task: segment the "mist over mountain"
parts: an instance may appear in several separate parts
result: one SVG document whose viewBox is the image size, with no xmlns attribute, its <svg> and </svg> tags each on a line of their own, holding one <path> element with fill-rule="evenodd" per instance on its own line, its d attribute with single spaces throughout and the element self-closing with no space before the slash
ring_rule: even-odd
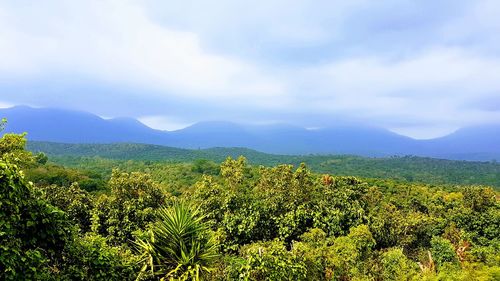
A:
<svg viewBox="0 0 500 281">
<path fill-rule="evenodd" d="M 0 109 L 0 116 L 9 119 L 5 132 L 23 133 L 28 131 L 27 140 L 69 143 L 113 143 L 120 142 L 152 144 L 192 149 L 218 147 L 245 147 L 268 153 L 281 154 L 351 154 L 367 156 L 413 155 L 466 160 L 487 160 L 500 159 L 500 125 L 487 125 L 464 128 L 444 137 L 428 140 L 417 140 L 391 132 L 387 129 L 357 124 L 345 125 L 347 124 L 332 125 L 319 129 L 307 129 L 286 124 L 258 125 L 243 125 L 230 122 L 201 122 L 180 130 L 172 131 L 155 130 L 132 118 L 119 118 L 107 119 L 85 112 L 47 108 L 33 108 L 25 106 L 18 106 L 6 109 Z"/>
<path fill-rule="evenodd" d="M 58 142 L 79 143 L 97 143 L 120 142 L 145 142 L 152 141 L 156 143 L 157 139 L 165 136 L 161 132 L 153 130 L 136 120 L 129 118 L 120 118 L 107 120 L 95 115 L 85 112 L 46 108 L 33 108 L 25 106 L 18 106 L 0 110 L 0 116 L 7 118 L 8 122 L 5 131 L 17 133 L 28 132 L 28 140 L 42 140 Z"/>
<path fill-rule="evenodd" d="M 425 141 L 422 141 L 423 145 L 420 153 L 432 156 L 457 160 L 461 159 L 470 160 L 500 160 L 500 124 L 489 124 L 487 125 L 480 125 L 472 127 L 467 127 L 460 129 L 455 132 L 443 137 Z"/>
</svg>

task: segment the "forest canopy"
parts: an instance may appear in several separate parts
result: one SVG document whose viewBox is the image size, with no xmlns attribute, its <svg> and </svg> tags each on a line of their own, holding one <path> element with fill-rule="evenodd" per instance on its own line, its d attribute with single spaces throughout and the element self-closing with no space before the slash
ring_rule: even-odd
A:
<svg viewBox="0 0 500 281">
<path fill-rule="evenodd" d="M 420 184 L 381 179 L 377 180 L 312 172 L 306 164 L 262 166 L 249 165 L 244 157 L 228 158 L 219 165 L 209 161 L 150 164 L 129 160 L 110 170 L 85 169 L 85 163 L 71 168 L 52 163 L 45 154 L 33 154 L 25 149 L 26 141 L 23 135 L 5 134 L 0 140 L 0 279 L 7 280 L 500 280 L 500 212 L 499 193 L 490 187 L 469 185 L 449 186 Z"/>
</svg>

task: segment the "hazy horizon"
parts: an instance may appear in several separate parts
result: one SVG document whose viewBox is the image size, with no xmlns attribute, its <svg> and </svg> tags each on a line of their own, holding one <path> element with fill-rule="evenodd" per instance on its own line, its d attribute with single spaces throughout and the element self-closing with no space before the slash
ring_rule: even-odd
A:
<svg viewBox="0 0 500 281">
<path fill-rule="evenodd" d="M 248 124 L 286 123 L 306 128 L 325 127 L 334 122 L 353 122 L 382 127 L 397 133 L 419 139 L 428 139 L 446 135 L 461 127 L 500 122 L 500 39 L 500 3 L 495 1 L 363 1 L 259 1 L 250 3 L 241 1 L 185 2 L 148 0 L 144 1 L 54 1 L 34 2 L 5 1 L 0 4 L 0 107 L 19 105 L 60 108 L 90 112 L 105 118 L 132 117 L 154 129 L 175 130 L 200 122 L 217 120 Z"/>
<path fill-rule="evenodd" d="M 310 131 L 327 128 L 330 127 L 347 126 L 354 128 L 365 126 L 365 124 L 351 122 L 326 124 L 325 126 L 315 127 L 303 127 L 290 123 L 279 121 L 281 122 L 274 122 L 272 121 L 256 123 L 246 122 L 236 122 L 228 120 L 217 119 L 209 120 L 202 120 L 192 123 L 169 128 L 153 127 L 143 120 L 130 116 L 114 116 L 116 117 L 101 116 L 89 111 L 68 109 L 69 108 L 45 107 L 39 107 L 21 104 L 17 105 L 0 104 L 0 109 L 9 109 L 17 107 L 26 107 L 38 109 L 44 109 L 65 110 L 69 111 L 90 113 L 91 114 L 99 117 L 105 120 L 110 120 L 124 118 L 131 118 L 152 129 L 167 132 L 173 132 L 185 129 L 197 124 L 210 123 L 223 123 L 234 124 L 244 126 L 271 126 L 275 125 L 294 126 Z M 417 140 L 430 140 L 446 136 L 456 131 L 455 129 L 449 133 L 441 135 L 425 138 L 418 138 L 388 129 L 388 131 L 404 136 Z M 385 128 L 374 125 L 372 126 L 384 129 Z M 8 128 L 8 121 L 7 123 L 7 130 Z"/>
</svg>

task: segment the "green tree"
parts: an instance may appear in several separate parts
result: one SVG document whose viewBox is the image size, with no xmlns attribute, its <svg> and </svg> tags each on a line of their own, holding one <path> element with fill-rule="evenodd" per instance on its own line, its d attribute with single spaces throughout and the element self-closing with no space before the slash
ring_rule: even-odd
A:
<svg viewBox="0 0 500 281">
<path fill-rule="evenodd" d="M 89 233 L 81 237 L 75 238 L 74 242 L 70 244 L 67 251 L 68 253 L 65 262 L 64 271 L 60 272 L 60 280 L 121 280 L 134 280 L 137 276 L 139 259 L 128 250 L 125 250 L 121 247 L 111 246 L 107 244 L 107 239 L 101 236 Z"/>
<path fill-rule="evenodd" d="M 470 208 L 474 211 L 478 211 L 479 212 L 484 210 L 495 205 L 497 201 L 495 192 L 491 188 L 487 187 L 476 187 L 466 187 L 463 192 L 464 198 L 464 205 Z"/>
<path fill-rule="evenodd" d="M 245 257 L 245 261 L 239 269 L 239 275 L 236 276 L 241 280 L 306 280 L 307 276 L 307 270 L 304 258 L 300 256 L 296 255 L 292 252 L 287 250 L 284 244 L 277 240 L 267 242 L 260 242 L 244 246 L 241 250 L 242 255 Z"/>
<path fill-rule="evenodd" d="M 147 224 L 154 221 L 156 209 L 168 202 L 166 194 L 162 192 L 160 186 L 147 174 L 135 172 L 129 173 L 124 173 L 117 170 L 113 170 L 109 185 L 112 193 L 108 195 L 104 194 L 96 198 L 94 202 L 94 207 L 92 211 L 92 229 L 95 233 L 109 238 L 112 243 L 116 244 L 126 243 L 132 241 L 134 232 L 145 228 Z"/>
<path fill-rule="evenodd" d="M 218 175 L 220 172 L 220 168 L 215 162 L 205 159 L 196 159 L 193 164 L 192 171 L 198 173 L 206 175 Z"/>
<path fill-rule="evenodd" d="M 81 189 L 77 183 L 73 183 L 70 187 L 52 185 L 38 189 L 42 192 L 41 197 L 43 199 L 52 205 L 66 212 L 69 218 L 77 224 L 82 232 L 86 232 L 90 231 L 91 221 L 91 212 L 93 208 L 93 197 L 86 191 Z"/>
<path fill-rule="evenodd" d="M 45 153 L 41 152 L 35 155 L 35 160 L 38 164 L 43 165 L 45 165 L 47 163 L 48 159 L 47 155 Z"/>
<path fill-rule="evenodd" d="M 128 261 L 133 261 L 133 257 L 122 253 L 121 249 L 112 249 L 107 246 L 103 239 L 95 239 L 88 237 L 79 237 L 75 226 L 65 213 L 42 199 L 50 197 L 53 203 L 66 207 L 71 214 L 78 218 L 81 211 L 80 205 L 83 201 L 80 192 L 70 194 L 63 192 L 56 187 L 39 197 L 40 190 L 35 190 L 34 186 L 24 178 L 23 173 L 15 163 L 24 164 L 28 163 L 21 156 L 31 156 L 24 149 L 25 140 L 23 135 L 10 135 L 0 139 L 1 152 L 0 157 L 0 280 L 117 280 L 130 279 L 134 276 L 133 265 Z"/>
<path fill-rule="evenodd" d="M 4 130 L 7 122 L 7 119 L 6 118 L 2 118 L 0 121 L 0 132 Z"/>
<path fill-rule="evenodd" d="M 448 263 L 452 265 L 458 266 L 459 261 L 452 243 L 448 240 L 438 236 L 434 236 L 431 241 L 431 250 L 432 256 L 436 263 L 437 263 L 438 269 Z"/>
<path fill-rule="evenodd" d="M 0 280 L 36 280 L 46 278 L 50 275 L 52 270 L 56 270 L 61 257 L 60 252 L 64 250 L 72 231 L 64 213 L 40 200 L 33 195 L 32 186 L 26 182 L 21 172 L 17 166 L 0 160 Z"/>
<path fill-rule="evenodd" d="M 7 161 L 11 163 L 16 164 L 21 167 L 27 167 L 35 163 L 35 159 L 31 152 L 25 150 L 26 143 L 25 134 L 4 134 L 0 139 L 0 160 Z"/>
<path fill-rule="evenodd" d="M 382 271 L 381 276 L 382 280 L 392 280 L 397 281 L 410 280 L 418 274 L 418 269 L 417 264 L 406 257 L 403 252 L 402 248 L 390 248 L 382 254 L 381 259 Z"/>
<path fill-rule="evenodd" d="M 361 225 L 356 227 L 351 228 L 350 233 L 346 236 L 339 237 L 334 240 L 333 244 L 330 248 L 331 254 L 328 256 L 327 261 L 331 268 L 333 268 L 333 275 L 335 280 L 348 280 L 348 277 L 357 276 L 362 276 L 366 274 L 364 264 L 368 259 L 375 244 L 375 240 L 373 238 L 371 233 L 366 225 Z"/>
<path fill-rule="evenodd" d="M 247 166 L 247 161 L 245 157 L 241 156 L 235 160 L 229 157 L 222 163 L 220 169 L 220 173 L 225 180 L 228 184 L 230 188 L 234 189 L 241 185 L 245 178 L 245 174 Z"/>
</svg>

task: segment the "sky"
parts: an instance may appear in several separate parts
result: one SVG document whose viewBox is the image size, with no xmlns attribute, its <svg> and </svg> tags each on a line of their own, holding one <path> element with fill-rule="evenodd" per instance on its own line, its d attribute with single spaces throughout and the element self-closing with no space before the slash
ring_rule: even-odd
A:
<svg viewBox="0 0 500 281">
<path fill-rule="evenodd" d="M 500 122 L 500 0 L 394 0 L 238 1 L 234 0 L 192 1 L 143 0 L 23 1 L 0 0 L 0 107 L 23 105 L 64 108 L 87 111 L 106 117 L 133 117 L 156 129 L 178 129 L 200 121 L 221 120 L 253 124 L 286 123 L 312 128 L 326 127 L 346 123 L 360 123 L 382 127 L 416 138 L 430 138 L 444 135 L 461 127 Z"/>
</svg>

